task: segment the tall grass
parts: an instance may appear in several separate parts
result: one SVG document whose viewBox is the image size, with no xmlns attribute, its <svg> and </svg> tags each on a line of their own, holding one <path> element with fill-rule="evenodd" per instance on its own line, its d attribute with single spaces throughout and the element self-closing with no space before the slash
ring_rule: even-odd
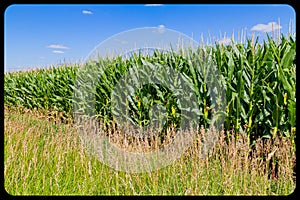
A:
<svg viewBox="0 0 300 200">
<path fill-rule="evenodd" d="M 290 138 L 276 137 L 274 141 L 270 139 L 261 139 L 256 141 L 254 148 L 250 148 L 246 138 L 242 137 L 236 139 L 235 134 L 227 141 L 223 131 L 214 148 L 207 157 L 200 157 L 202 149 L 198 142 L 202 138 L 195 138 L 193 145 L 175 162 L 170 165 L 150 173 L 145 172 L 138 174 L 116 171 L 101 163 L 97 159 L 87 152 L 72 126 L 64 124 L 56 124 L 44 119 L 48 117 L 37 112 L 29 111 L 23 114 L 19 111 L 5 109 L 4 144 L 4 180 L 5 190 L 12 195 L 287 195 L 293 192 L 296 185 L 293 170 L 295 166 L 295 153 L 292 147 Z M 200 136 L 204 137 L 206 133 L 202 128 Z M 272 165 L 272 160 L 277 160 L 278 166 Z"/>
</svg>

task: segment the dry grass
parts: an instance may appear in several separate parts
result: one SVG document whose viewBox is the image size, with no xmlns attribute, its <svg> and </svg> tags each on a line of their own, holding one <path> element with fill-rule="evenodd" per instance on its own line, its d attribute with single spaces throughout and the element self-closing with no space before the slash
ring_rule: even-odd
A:
<svg viewBox="0 0 300 200">
<path fill-rule="evenodd" d="M 250 147 L 246 138 L 239 134 L 221 132 L 218 136 L 214 146 L 207 156 L 201 156 L 203 152 L 201 143 L 209 133 L 202 130 L 196 135 L 193 145 L 175 162 L 170 165 L 152 172 L 136 173 L 131 173 L 114 170 L 103 164 L 86 151 L 75 130 L 71 125 L 50 122 L 46 120 L 47 115 L 42 116 L 36 113 L 23 113 L 5 110 L 5 151 L 5 169 L 4 174 L 6 191 L 13 195 L 128 195 L 229 195 L 287 195 L 293 192 L 296 184 L 294 171 L 296 160 L 296 154 L 290 138 L 278 137 L 274 140 L 266 139 L 258 139 L 254 146 Z M 146 142 L 142 145 L 143 140 L 131 140 L 131 151 L 152 151 L 155 147 L 151 144 L 155 144 L 157 148 L 164 144 L 155 139 L 152 143 Z M 110 140 L 126 150 L 126 137 L 120 133 L 108 134 Z"/>
</svg>

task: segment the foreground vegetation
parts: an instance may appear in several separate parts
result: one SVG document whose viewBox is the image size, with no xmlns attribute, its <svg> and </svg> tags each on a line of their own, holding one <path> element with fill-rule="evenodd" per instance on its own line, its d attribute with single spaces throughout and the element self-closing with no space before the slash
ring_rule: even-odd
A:
<svg viewBox="0 0 300 200">
<path fill-rule="evenodd" d="M 287 195 L 293 192 L 296 186 L 294 170 L 296 156 L 291 144 L 291 138 L 276 137 L 275 140 L 268 139 L 256 141 L 254 149 L 249 148 L 246 138 L 240 137 L 236 141 L 234 133 L 226 143 L 225 134 L 221 135 L 209 156 L 204 158 L 199 157 L 201 150 L 201 146 L 197 146 L 196 142 L 179 160 L 164 168 L 148 173 L 133 174 L 114 170 L 100 162 L 94 157 L 87 153 L 73 127 L 69 125 L 56 123 L 46 115 L 26 110 L 20 111 L 5 109 L 4 157 L 5 167 L 4 176 L 5 190 L 12 195 L 227 195 Z M 273 164 L 275 159 L 279 165 Z"/>
</svg>

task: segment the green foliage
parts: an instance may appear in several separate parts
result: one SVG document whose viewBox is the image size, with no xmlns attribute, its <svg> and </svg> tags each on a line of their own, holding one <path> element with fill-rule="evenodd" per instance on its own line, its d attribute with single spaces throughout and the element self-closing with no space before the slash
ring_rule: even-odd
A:
<svg viewBox="0 0 300 200">
<path fill-rule="evenodd" d="M 83 66 L 72 66 L 38 70 L 26 72 L 6 73 L 4 84 L 4 99 L 6 105 L 22 105 L 28 108 L 40 108 L 50 110 L 58 110 L 71 117 L 73 109 L 88 112 L 96 108 L 96 115 L 103 119 L 106 124 L 113 121 L 111 107 L 112 103 L 111 94 L 118 81 L 132 68 L 142 66 L 146 63 L 167 66 L 183 74 L 187 81 L 191 83 L 196 92 L 199 108 L 200 124 L 207 128 L 211 123 L 212 111 L 226 111 L 224 127 L 227 130 L 234 130 L 240 133 L 247 132 L 248 138 L 252 141 L 259 137 L 275 137 L 278 133 L 287 136 L 294 136 L 296 127 L 296 66 L 295 62 L 296 50 L 296 40 L 282 36 L 279 43 L 270 38 L 262 44 L 258 42 L 258 37 L 255 41 L 248 40 L 247 44 L 217 45 L 213 47 L 200 47 L 194 52 L 187 54 L 173 52 L 163 52 L 155 51 L 153 55 L 147 56 L 140 54 L 135 54 L 126 60 L 120 56 L 110 60 L 101 58 L 96 62 L 90 62 Z M 130 107 L 130 116 L 138 124 L 143 126 L 149 124 L 149 108 L 156 104 L 166 106 L 167 125 L 178 125 L 180 121 L 180 110 L 178 102 L 171 90 L 158 84 L 144 85 L 137 90 L 122 103 Z M 212 103 L 211 97 L 218 94 L 213 94 L 211 87 L 224 88 L 225 102 Z M 91 92 L 78 95 L 73 95 L 77 92 L 82 90 Z M 76 108 L 72 107 L 74 102 L 79 103 Z M 220 73 L 212 76 L 216 70 Z M 80 98 L 86 100 L 80 102 Z M 88 80 L 99 80 L 92 82 Z"/>
<path fill-rule="evenodd" d="M 53 67 L 49 69 L 39 69 L 31 71 L 7 73 L 5 74 L 4 89 L 4 101 L 6 105 L 15 105 L 13 106 L 21 105 L 31 109 L 37 108 L 50 110 L 55 110 L 66 114 L 70 114 L 72 110 L 72 104 L 71 100 L 73 93 L 71 87 L 74 83 L 78 69 L 78 66 L 74 65 L 72 66 L 62 66 L 57 68 Z"/>
</svg>

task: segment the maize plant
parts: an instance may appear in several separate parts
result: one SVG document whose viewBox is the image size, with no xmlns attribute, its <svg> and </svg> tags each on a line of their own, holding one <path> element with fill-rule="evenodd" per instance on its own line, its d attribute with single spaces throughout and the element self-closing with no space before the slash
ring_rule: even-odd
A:
<svg viewBox="0 0 300 200">
<path fill-rule="evenodd" d="M 67 116 L 71 117 L 73 111 L 95 114 L 99 118 L 103 119 L 105 124 L 114 122 L 112 110 L 112 92 L 119 80 L 131 70 L 149 64 L 169 67 L 183 74 L 186 80 L 194 90 L 197 97 L 199 124 L 207 128 L 212 124 L 211 118 L 213 114 L 220 114 L 220 119 L 224 116 L 224 129 L 228 131 L 233 130 L 239 133 L 246 133 L 250 142 L 260 137 L 274 137 L 279 134 L 295 138 L 296 122 L 296 66 L 295 62 L 296 50 L 296 41 L 291 37 L 281 36 L 280 40 L 276 42 L 268 35 L 268 40 L 261 43 L 257 39 L 248 39 L 246 44 L 234 43 L 230 45 L 199 46 L 198 49 L 185 53 L 172 51 L 166 52 L 154 51 L 153 55 L 143 55 L 137 52 L 125 60 L 121 55 L 112 59 L 100 58 L 96 61 L 91 61 L 82 66 L 76 65 L 55 67 L 24 72 L 5 73 L 4 82 L 4 101 L 7 106 L 21 105 L 30 108 L 38 108 L 48 110 L 56 110 L 62 112 Z M 150 110 L 155 104 L 165 107 L 166 127 L 171 125 L 177 127 L 182 119 L 179 101 L 171 89 L 159 84 L 148 84 L 140 87 L 131 93 L 123 103 L 129 110 L 127 116 L 135 123 L 141 126 L 145 126 L 150 123 Z M 213 103 L 212 98 L 224 95 L 225 101 L 219 99 Z M 137 77 L 133 76 L 131 81 L 138 81 Z M 213 88 L 217 88 L 217 92 Z"/>
<path fill-rule="evenodd" d="M 254 139 L 261 136 L 268 137 L 274 137 L 279 133 L 289 135 L 295 131 L 296 126 L 295 122 L 296 100 L 295 94 L 296 88 L 296 67 L 295 63 L 296 43 L 292 38 L 288 39 L 282 36 L 281 40 L 277 43 L 269 37 L 262 45 L 258 41 L 258 37 L 255 42 L 248 40 L 247 45 L 239 44 L 228 46 L 217 46 L 214 53 L 220 71 L 226 79 L 227 85 L 226 97 L 228 102 L 226 109 L 227 113 L 225 125 L 226 129 L 234 128 L 238 132 L 247 132 L 249 138 Z"/>
</svg>

